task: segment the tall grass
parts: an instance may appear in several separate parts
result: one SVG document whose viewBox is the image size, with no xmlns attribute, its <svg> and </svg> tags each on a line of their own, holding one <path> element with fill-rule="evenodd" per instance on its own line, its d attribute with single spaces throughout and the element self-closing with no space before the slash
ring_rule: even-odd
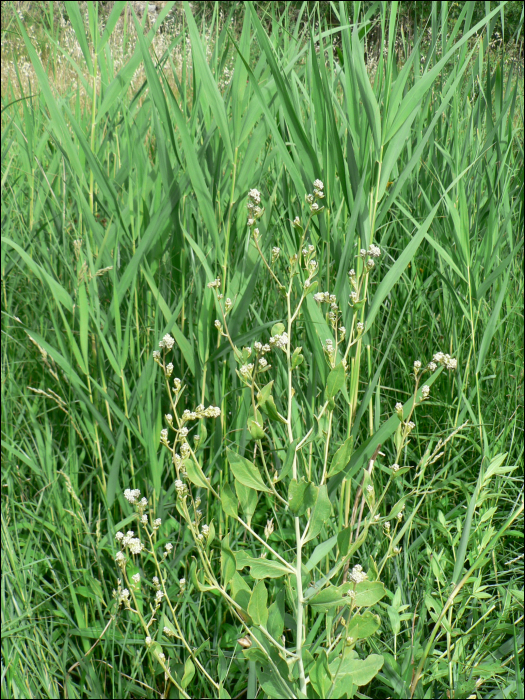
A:
<svg viewBox="0 0 525 700">
<path fill-rule="evenodd" d="M 506 10 L 503 2 L 473 26 L 473 3 L 465 3 L 456 23 L 447 21 L 448 3 L 433 3 L 429 26 L 417 27 L 411 44 L 398 27 L 397 3 L 329 3 L 340 25 L 329 28 L 305 2 L 297 19 L 258 14 L 249 2 L 239 27 L 215 14 L 207 27 L 185 2 L 178 33 L 158 44 L 158 29 L 175 4 L 169 1 L 149 29 L 124 2 L 116 2 L 101 28 L 98 3 L 88 3 L 86 17 L 70 2 L 62 25 L 49 6 L 48 56 L 44 62 L 18 15 L 7 28 L 22 38 L 33 83 L 20 76 L 2 89 L 2 546 L 2 695 L 6 697 L 150 697 L 161 693 L 165 677 L 124 613 L 111 624 L 116 530 L 128 528 L 133 516 L 121 492 L 141 488 L 163 522 L 159 537 L 176 537 L 169 584 L 189 576 L 196 545 L 176 513 L 175 469 L 158 444 L 168 406 L 151 352 L 167 332 L 175 338 L 173 362 L 185 385 L 187 406 L 219 405 L 222 418 L 202 434 L 205 475 L 219 492 L 231 476 L 225 447 L 249 455 L 249 401 L 226 343 L 217 338 L 218 299 L 206 285 L 217 277 L 235 303 L 228 317 L 229 334 L 237 347 L 253 343 L 286 317 L 282 298 L 269 282 L 245 221 L 247 191 L 258 187 L 265 203 L 260 248 L 267 259 L 274 245 L 291 257 L 298 242 L 292 223 L 316 177 L 325 182 L 325 210 L 310 230 L 319 260 L 319 287 L 347 299 L 351 289 L 347 274 L 358 250 L 377 242 L 384 253 L 381 277 L 371 278 L 360 361 L 352 369 L 355 415 L 335 421 L 332 438 L 340 444 L 353 434 L 355 448 L 349 463 L 327 482 L 335 521 L 342 523 L 365 467 L 381 445 L 383 466 L 396 461 L 389 439 L 395 402 L 412 394 L 414 360 L 431 358 L 437 348 L 458 358 L 458 370 L 435 384 L 403 455 L 406 465 L 416 465 L 443 440 L 423 502 L 400 537 L 401 555 L 385 561 L 382 577 L 387 597 L 376 606 L 383 626 L 358 649 L 384 656 L 384 666 L 365 691 L 369 697 L 522 697 L 523 633 L 522 540 L 523 482 L 522 407 L 523 83 L 502 49 L 491 48 L 493 24 Z M 253 667 L 237 641 L 245 633 L 221 602 L 205 598 L 193 583 L 181 593 L 179 622 L 196 658 L 221 685 L 222 698 L 254 692 Z M 325 317 L 309 296 L 298 333 L 305 350 L 303 405 L 309 406 L 326 386 L 329 371 L 321 345 L 330 335 Z M 213 687 L 202 673 L 184 680 L 187 649 L 177 641 L 168 647 L 174 673 L 191 697 L 209 697 Z M 399 476 L 384 512 L 414 491 L 411 470 Z M 78 80 L 59 94 L 53 79 L 59 57 L 70 65 Z M 359 551 L 360 560 L 371 570 L 387 551 L 379 539 Z M 371 29 L 381 33 L 377 64 L 365 63 L 364 44 Z M 208 498 L 206 517 L 223 537 L 226 523 L 219 505 Z M 253 528 L 265 527 L 271 503 L 263 493 L 252 517 Z M 67 32 L 77 48 L 62 50 L 61 31 Z M 350 329 L 354 311 L 342 307 L 343 323 Z M 121 44 L 130 48 L 116 64 L 113 56 Z M 320 564 L 325 572 L 333 565 L 334 550 Z M 379 487 L 389 476 L 378 469 Z"/>
</svg>

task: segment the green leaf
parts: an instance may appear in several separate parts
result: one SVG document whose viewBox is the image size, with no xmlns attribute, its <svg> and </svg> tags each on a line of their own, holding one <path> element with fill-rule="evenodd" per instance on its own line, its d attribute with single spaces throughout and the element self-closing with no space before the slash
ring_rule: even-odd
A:
<svg viewBox="0 0 525 700">
<path fill-rule="evenodd" d="M 258 470 L 252 462 L 234 452 L 233 450 L 227 448 L 227 457 L 233 473 L 235 477 L 240 483 L 249 488 L 260 491 L 271 493 L 271 490 L 264 483 Z"/>
<path fill-rule="evenodd" d="M 346 556 L 349 550 L 352 533 L 352 529 L 349 525 L 349 527 L 343 529 L 338 533 L 337 538 L 337 543 L 339 550 L 341 556 Z"/>
<path fill-rule="evenodd" d="M 281 587 L 277 594 L 276 599 L 269 608 L 268 615 L 267 630 L 274 639 L 279 640 L 284 632 L 284 617 L 285 611 L 284 607 L 285 595 L 284 589 Z"/>
<path fill-rule="evenodd" d="M 359 639 L 363 639 L 372 635 L 380 627 L 381 621 L 379 616 L 374 614 L 369 611 L 367 611 L 362 614 L 357 613 L 353 615 L 349 623 L 345 634 L 352 637 L 356 640 Z"/>
<path fill-rule="evenodd" d="M 274 325 L 271 330 L 271 336 L 282 335 L 285 331 L 285 326 L 283 323 L 279 322 L 275 324 Z"/>
<path fill-rule="evenodd" d="M 331 504 L 327 490 L 327 485 L 325 484 L 319 487 L 317 499 L 310 518 L 310 526 L 308 530 L 307 535 L 304 541 L 307 542 L 315 538 L 320 532 L 324 524 L 329 517 L 331 512 Z"/>
<path fill-rule="evenodd" d="M 338 677 L 346 677 L 359 687 L 368 684 L 377 674 L 381 669 L 385 660 L 382 655 L 371 654 L 364 660 L 358 659 L 356 651 L 351 651 L 341 662 L 338 658 L 330 664 L 330 670 L 334 675 L 339 668 Z"/>
<path fill-rule="evenodd" d="M 230 485 L 226 483 L 221 490 L 221 501 L 225 514 L 237 519 L 238 515 L 238 501 L 236 496 L 234 495 Z"/>
<path fill-rule="evenodd" d="M 386 592 L 384 584 L 378 581 L 376 582 L 368 581 L 364 581 L 357 584 L 355 589 L 356 593 L 355 600 L 355 605 L 358 607 L 369 607 L 374 605 L 385 596 Z"/>
<path fill-rule="evenodd" d="M 259 580 L 252 592 L 248 606 L 248 613 L 252 619 L 254 624 L 266 627 L 269 613 L 267 605 L 268 595 L 266 587 L 263 580 Z"/>
<path fill-rule="evenodd" d="M 341 361 L 335 368 L 333 368 L 328 376 L 326 389 L 325 392 L 325 399 L 328 400 L 333 399 L 336 395 L 343 387 L 345 383 L 345 369 Z"/>
<path fill-rule="evenodd" d="M 224 588 L 226 587 L 236 573 L 236 560 L 234 555 L 229 546 L 229 534 L 222 539 L 221 544 L 221 577 Z"/>
<path fill-rule="evenodd" d="M 243 512 L 248 524 L 250 524 L 258 502 L 258 496 L 257 491 L 244 485 L 239 481 L 235 479 L 235 490 L 242 508 Z"/>
<path fill-rule="evenodd" d="M 262 559 L 254 559 L 250 564 L 250 573 L 253 578 L 257 580 L 267 578 L 278 578 L 284 575 L 290 575 L 291 571 L 283 564 L 277 561 Z"/>
<path fill-rule="evenodd" d="M 195 674 L 195 667 L 191 659 L 192 658 L 188 658 L 184 666 L 184 674 L 182 678 L 181 683 L 182 688 L 187 688 L 191 682 Z"/>
<path fill-rule="evenodd" d="M 286 423 L 286 419 L 280 415 L 275 404 L 273 397 L 270 395 L 267 400 L 263 403 L 259 404 L 262 411 L 271 419 L 277 421 L 281 423 Z"/>
<path fill-rule="evenodd" d="M 322 543 L 317 546 L 314 550 L 312 554 L 309 559 L 305 565 L 306 571 L 311 571 L 333 548 L 336 544 L 338 540 L 338 536 L 334 536 Z"/>
<path fill-rule="evenodd" d="M 288 445 L 285 460 L 278 478 L 277 481 L 281 481 L 283 479 L 289 474 L 292 469 L 293 461 L 297 446 L 300 440 L 298 438 Z"/>
<path fill-rule="evenodd" d="M 197 486 L 202 488 L 209 489 L 209 484 L 200 466 L 194 459 L 190 457 L 184 461 L 184 466 L 186 470 L 188 478 L 191 482 Z"/>
<path fill-rule="evenodd" d="M 248 418 L 247 424 L 248 430 L 251 436 L 255 440 L 260 440 L 265 437 L 265 433 L 262 427 L 262 421 L 257 421 L 252 418 Z"/>
<path fill-rule="evenodd" d="M 320 698 L 327 698 L 332 681 L 332 675 L 329 668 L 327 652 L 321 648 L 314 665 L 310 669 L 309 675 L 312 686 Z"/>
<path fill-rule="evenodd" d="M 307 482 L 303 477 L 299 482 L 293 478 L 290 483 L 288 497 L 290 510 L 297 516 L 303 515 L 306 511 L 314 506 L 317 500 L 318 488 L 311 482 Z"/>
<path fill-rule="evenodd" d="M 354 437 L 352 434 L 339 448 L 333 457 L 327 479 L 328 478 L 338 473 L 347 466 L 350 460 L 353 450 Z"/>
</svg>

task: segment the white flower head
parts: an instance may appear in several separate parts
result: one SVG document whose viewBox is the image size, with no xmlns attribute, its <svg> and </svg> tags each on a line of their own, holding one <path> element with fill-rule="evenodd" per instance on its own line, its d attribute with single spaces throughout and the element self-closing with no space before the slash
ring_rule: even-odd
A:
<svg viewBox="0 0 525 700">
<path fill-rule="evenodd" d="M 313 184 L 313 187 L 317 189 L 322 190 L 324 189 L 324 185 L 322 181 L 320 179 L 316 179 Z"/>
<path fill-rule="evenodd" d="M 124 493 L 124 497 L 127 499 L 130 504 L 135 504 L 139 498 L 140 496 L 140 490 L 138 489 L 125 489 Z"/>
<path fill-rule="evenodd" d="M 163 338 L 159 343 L 159 347 L 164 348 L 168 349 L 166 350 L 171 350 L 175 343 L 174 339 L 170 334 L 166 334 Z"/>
</svg>

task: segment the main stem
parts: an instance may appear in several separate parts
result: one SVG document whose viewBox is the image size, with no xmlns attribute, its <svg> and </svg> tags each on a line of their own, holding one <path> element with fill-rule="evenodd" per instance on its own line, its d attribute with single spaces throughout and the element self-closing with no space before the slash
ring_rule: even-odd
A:
<svg viewBox="0 0 525 700">
<path fill-rule="evenodd" d="M 306 680 L 303 660 L 302 656 L 303 634 L 303 602 L 302 579 L 302 541 L 300 523 L 299 517 L 295 517 L 295 530 L 297 547 L 296 552 L 296 568 L 297 612 L 296 635 L 296 654 L 298 658 L 299 680 L 301 693 L 306 694 Z M 290 353 L 292 329 L 291 295 L 293 280 L 293 275 L 291 275 L 287 296 L 288 338 L 288 342 L 286 351 L 287 357 L 288 383 L 288 404 L 287 423 L 288 435 L 290 444 L 293 444 L 292 415 L 292 403 L 293 395 L 291 357 Z M 292 468 L 293 472 L 293 479 L 297 480 L 297 452 L 294 455 Z"/>
</svg>

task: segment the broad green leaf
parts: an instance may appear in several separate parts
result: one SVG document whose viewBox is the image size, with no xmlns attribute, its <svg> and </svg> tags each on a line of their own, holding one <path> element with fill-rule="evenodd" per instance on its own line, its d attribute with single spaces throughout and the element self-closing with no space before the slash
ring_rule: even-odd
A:
<svg viewBox="0 0 525 700">
<path fill-rule="evenodd" d="M 354 437 L 352 434 L 340 447 L 335 454 L 332 460 L 327 479 L 338 473 L 345 468 L 350 460 L 353 450 Z"/>
<path fill-rule="evenodd" d="M 326 521 L 329 517 L 331 512 L 331 503 L 328 495 L 326 483 L 319 487 L 317 499 L 310 518 L 310 525 L 306 537 L 304 541 L 307 542 L 317 537 Z"/>
<path fill-rule="evenodd" d="M 365 660 L 357 658 L 357 653 L 353 650 L 349 655 L 344 658 L 340 664 L 339 658 L 330 664 L 330 670 L 334 675 L 339 668 L 338 677 L 345 677 L 359 687 L 366 685 L 378 674 L 382 667 L 384 662 L 383 656 L 374 654 L 369 655 Z"/>
<path fill-rule="evenodd" d="M 238 515 L 238 501 L 236 496 L 234 495 L 230 485 L 226 483 L 221 490 L 221 501 L 224 513 L 236 519 L 237 519 Z"/>
<path fill-rule="evenodd" d="M 285 593 L 282 587 L 281 587 L 277 594 L 276 600 L 270 606 L 268 612 L 267 630 L 274 639 L 279 640 L 283 634 L 284 628 L 284 619 L 285 609 L 284 605 L 285 597 Z"/>
<path fill-rule="evenodd" d="M 184 668 L 184 674 L 181 680 L 181 688 L 187 688 L 193 679 L 195 672 L 195 667 L 191 659 L 192 658 L 188 658 L 185 663 Z"/>
<path fill-rule="evenodd" d="M 229 546 L 229 534 L 224 536 L 223 540 L 221 542 L 221 577 L 223 586 L 226 587 L 236 573 L 236 562 L 235 557 Z"/>
<path fill-rule="evenodd" d="M 363 639 L 372 635 L 380 627 L 381 621 L 379 616 L 374 614 L 369 611 L 365 611 L 363 614 L 355 613 L 348 624 L 345 634 L 356 639 Z"/>
<path fill-rule="evenodd" d="M 189 459 L 184 460 L 184 464 L 189 480 L 197 486 L 202 488 L 209 489 L 209 484 L 199 464 L 192 458 L 187 458 Z"/>
<path fill-rule="evenodd" d="M 338 392 L 342 389 L 345 384 L 345 371 L 342 362 L 341 362 L 333 368 L 328 376 L 325 394 L 326 401 L 335 397 Z"/>
<path fill-rule="evenodd" d="M 308 482 L 303 478 L 299 482 L 294 479 L 290 481 L 288 497 L 290 510 L 297 516 L 303 515 L 306 511 L 314 506 L 317 500 L 318 488 L 312 482 Z"/>
<path fill-rule="evenodd" d="M 317 546 L 308 560 L 305 565 L 306 570 L 310 571 L 332 550 L 337 543 L 338 538 L 335 534 L 333 537 L 322 543 Z"/>
<path fill-rule="evenodd" d="M 248 606 L 248 613 L 253 620 L 254 624 L 266 627 L 269 612 L 267 604 L 268 600 L 268 595 L 266 587 L 263 580 L 259 580 L 252 592 Z"/>
<path fill-rule="evenodd" d="M 235 479 L 235 490 L 244 515 L 249 525 L 250 524 L 257 505 L 258 499 L 257 491 L 244 485 L 239 481 Z"/>
<path fill-rule="evenodd" d="M 227 457 L 233 473 L 235 477 L 240 483 L 249 488 L 259 491 L 271 493 L 271 490 L 264 483 L 258 470 L 252 462 L 234 452 L 233 450 L 227 448 Z"/>
<path fill-rule="evenodd" d="M 311 684 L 320 698 L 328 698 L 328 692 L 332 683 L 332 675 L 329 668 L 327 652 L 323 649 L 321 649 L 314 664 L 310 669 L 309 673 Z"/>
</svg>

